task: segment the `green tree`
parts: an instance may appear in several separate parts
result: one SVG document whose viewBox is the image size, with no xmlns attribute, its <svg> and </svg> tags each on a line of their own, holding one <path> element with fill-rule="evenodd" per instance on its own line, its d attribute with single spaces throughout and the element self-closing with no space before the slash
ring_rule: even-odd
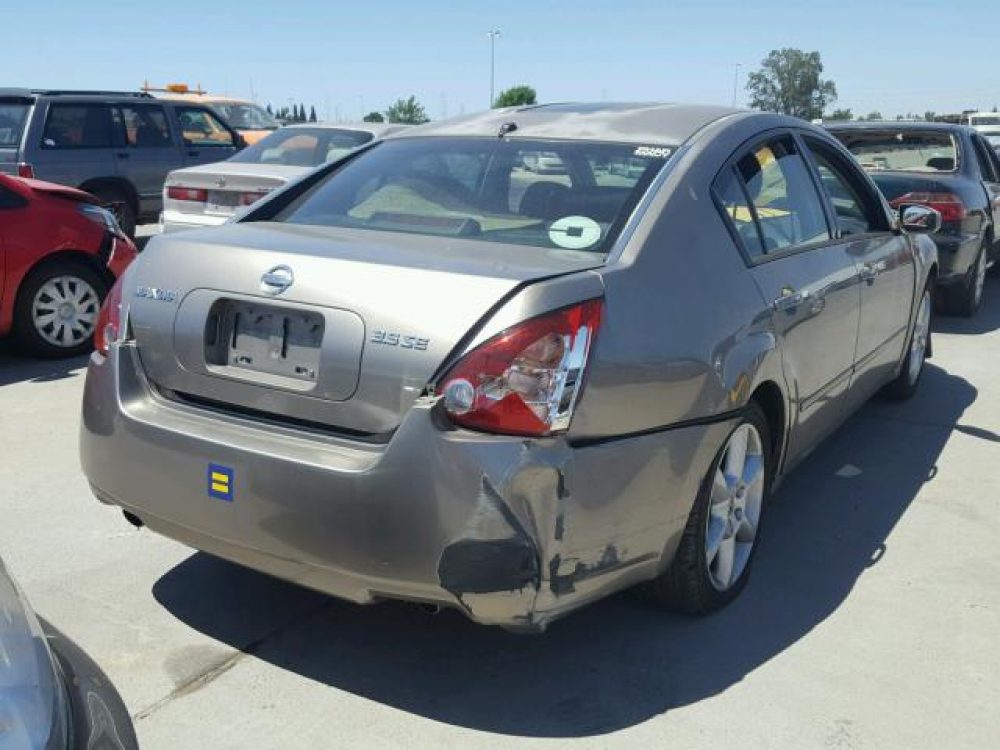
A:
<svg viewBox="0 0 1000 750">
<path fill-rule="evenodd" d="M 303 123 L 301 122 L 306 122 L 306 115 L 304 105 L 300 103 L 298 106 L 298 122 Z"/>
<path fill-rule="evenodd" d="M 537 103 L 537 94 L 533 87 L 526 85 L 518 85 L 500 92 L 493 105 L 495 108 L 517 106 L 533 105 Z"/>
<path fill-rule="evenodd" d="M 363 119 L 364 122 L 377 123 L 381 123 L 385 121 L 385 119 L 381 113 L 376 111 L 372 111 L 364 116 Z"/>
<path fill-rule="evenodd" d="M 881 112 L 876 110 L 869 113 L 862 119 L 869 121 L 879 121 L 885 119 Z"/>
<path fill-rule="evenodd" d="M 310 106 L 309 122 L 317 123 L 317 116 L 316 111 L 314 106 Z"/>
<path fill-rule="evenodd" d="M 272 107 L 270 103 L 268 103 L 266 107 L 266 111 L 271 115 L 273 116 L 274 114 Z"/>
<path fill-rule="evenodd" d="M 836 109 L 831 114 L 822 116 L 824 120 L 835 121 L 849 121 L 854 119 L 852 111 L 849 107 L 842 109 Z"/>
<path fill-rule="evenodd" d="M 932 111 L 926 111 L 924 114 L 923 119 L 928 122 L 934 122 L 936 119 L 936 112 Z"/>
<path fill-rule="evenodd" d="M 836 86 L 833 82 L 819 78 L 823 68 L 819 52 L 805 52 L 791 47 L 773 51 L 761 62 L 761 69 L 749 75 L 746 88 L 750 96 L 750 106 L 757 109 L 790 115 L 809 120 L 819 118 L 828 104 L 835 102 L 837 98 Z"/>
<path fill-rule="evenodd" d="M 386 118 L 390 123 L 411 124 L 420 124 L 430 121 L 423 106 L 412 95 L 407 99 L 399 99 L 390 106 L 386 112 Z"/>
</svg>

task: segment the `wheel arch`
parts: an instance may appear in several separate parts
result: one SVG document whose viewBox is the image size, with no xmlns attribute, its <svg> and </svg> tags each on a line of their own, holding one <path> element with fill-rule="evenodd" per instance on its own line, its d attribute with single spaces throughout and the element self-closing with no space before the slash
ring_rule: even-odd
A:
<svg viewBox="0 0 1000 750">
<path fill-rule="evenodd" d="M 779 384 L 773 380 L 766 380 L 758 384 L 748 400 L 759 405 L 765 415 L 768 424 L 772 461 L 773 467 L 777 470 L 781 468 L 787 430 L 787 417 L 786 398 Z"/>
<path fill-rule="evenodd" d="M 39 259 L 27 269 L 19 281 L 14 295 L 15 299 L 19 297 L 24 286 L 25 281 L 33 274 L 44 267 L 62 262 L 77 263 L 98 274 L 106 283 L 109 289 L 115 282 L 115 276 L 91 254 L 83 251 L 75 250 L 61 250 L 54 253 L 49 254 Z"/>
<path fill-rule="evenodd" d="M 133 184 L 127 179 L 120 177 L 100 177 L 87 180 L 79 186 L 79 189 L 92 193 L 96 193 L 108 188 L 118 190 L 124 193 L 131 207 L 137 216 L 139 212 L 139 198 L 138 193 Z"/>
</svg>

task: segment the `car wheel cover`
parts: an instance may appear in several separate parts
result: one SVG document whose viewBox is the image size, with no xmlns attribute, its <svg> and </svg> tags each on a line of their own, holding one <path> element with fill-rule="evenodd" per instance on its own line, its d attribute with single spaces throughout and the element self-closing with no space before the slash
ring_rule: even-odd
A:
<svg viewBox="0 0 1000 750">
<path fill-rule="evenodd" d="M 751 423 L 741 424 L 730 437 L 713 476 L 705 534 L 705 558 L 709 579 L 713 587 L 720 592 L 726 591 L 739 581 L 748 564 L 759 524 L 766 480 L 765 458 L 760 433 Z"/>
<path fill-rule="evenodd" d="M 100 306 L 99 295 L 92 285 L 79 277 L 71 275 L 60 275 L 48 279 L 37 291 L 32 301 L 31 317 L 34 330 L 46 343 L 61 349 L 69 349 L 78 346 L 93 334 Z"/>
<path fill-rule="evenodd" d="M 920 302 L 911 340 L 910 355 L 908 365 L 908 374 L 910 385 L 915 384 L 919 378 L 924 364 L 930 328 L 931 307 L 930 292 L 925 290 Z"/>
</svg>

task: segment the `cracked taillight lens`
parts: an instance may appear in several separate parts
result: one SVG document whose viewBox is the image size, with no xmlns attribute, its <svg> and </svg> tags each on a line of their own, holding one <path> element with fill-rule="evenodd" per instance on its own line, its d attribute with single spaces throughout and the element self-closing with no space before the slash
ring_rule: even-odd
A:
<svg viewBox="0 0 1000 750">
<path fill-rule="evenodd" d="M 502 434 L 541 436 L 565 430 L 568 426 L 581 389 L 589 352 L 601 321 L 603 302 L 595 299 L 534 318 L 512 327 L 484 343 L 463 357 L 440 382 L 444 408 L 455 423 L 470 428 Z"/>
</svg>

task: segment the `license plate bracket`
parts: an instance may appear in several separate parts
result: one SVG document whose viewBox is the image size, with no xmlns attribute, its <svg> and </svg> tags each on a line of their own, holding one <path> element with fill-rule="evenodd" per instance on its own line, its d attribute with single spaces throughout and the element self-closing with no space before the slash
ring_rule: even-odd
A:
<svg viewBox="0 0 1000 750">
<path fill-rule="evenodd" d="M 205 331 L 205 354 L 207 364 L 242 371 L 252 379 L 253 373 L 315 384 L 318 380 L 325 322 L 321 314 L 306 310 L 235 300 L 217 300 L 210 311 Z"/>
</svg>

